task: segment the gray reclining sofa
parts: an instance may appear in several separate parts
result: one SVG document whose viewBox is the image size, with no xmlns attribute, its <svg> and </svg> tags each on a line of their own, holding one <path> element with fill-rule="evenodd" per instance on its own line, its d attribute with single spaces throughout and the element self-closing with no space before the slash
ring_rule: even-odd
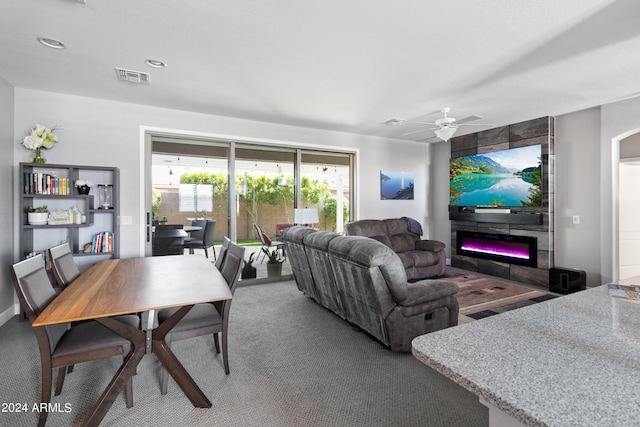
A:
<svg viewBox="0 0 640 427">
<path fill-rule="evenodd" d="M 441 241 L 421 239 L 422 227 L 418 222 L 410 218 L 395 218 L 382 220 L 368 219 L 353 222 L 345 225 L 345 232 L 350 235 L 370 237 L 383 243 L 397 253 L 403 264 L 409 280 L 417 280 L 444 275 L 446 262 L 445 244 Z"/>
<path fill-rule="evenodd" d="M 359 236 L 345 236 L 325 231 L 316 231 L 308 227 L 294 226 L 284 230 L 282 236 L 295 280 L 299 289 L 320 304 L 371 335 L 394 351 L 411 352 L 411 341 L 417 336 L 456 325 L 458 321 L 457 285 L 443 280 L 423 280 L 409 283 L 403 264 L 397 254 L 387 246 L 373 239 Z"/>
</svg>

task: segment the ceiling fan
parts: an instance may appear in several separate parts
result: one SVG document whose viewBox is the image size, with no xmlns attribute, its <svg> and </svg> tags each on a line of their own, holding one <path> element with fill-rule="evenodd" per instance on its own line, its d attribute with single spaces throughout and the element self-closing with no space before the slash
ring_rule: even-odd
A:
<svg viewBox="0 0 640 427">
<path fill-rule="evenodd" d="M 468 122 L 474 121 L 480 119 L 480 116 L 472 115 L 459 120 L 448 116 L 451 109 L 448 107 L 440 109 L 444 116 L 442 118 L 438 119 L 433 123 L 427 122 L 414 122 L 412 123 L 434 126 L 434 127 L 427 128 L 403 134 L 405 136 L 414 134 L 430 130 L 434 130 L 436 136 L 421 140 L 424 141 L 437 137 L 443 141 L 448 141 L 454 134 L 457 130 L 459 126 L 469 126 Z M 470 124 L 473 125 L 482 126 L 487 124 Z"/>
</svg>

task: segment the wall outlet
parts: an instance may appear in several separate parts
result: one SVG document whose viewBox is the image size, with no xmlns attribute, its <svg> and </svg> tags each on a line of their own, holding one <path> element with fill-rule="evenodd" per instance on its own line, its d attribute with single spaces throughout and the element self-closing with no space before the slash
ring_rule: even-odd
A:
<svg viewBox="0 0 640 427">
<path fill-rule="evenodd" d="M 572 220 L 573 224 L 576 225 L 580 224 L 580 216 L 578 215 L 573 215 Z"/>
<path fill-rule="evenodd" d="M 122 216 L 121 215 L 120 220 L 121 225 L 132 225 L 132 216 Z"/>
</svg>

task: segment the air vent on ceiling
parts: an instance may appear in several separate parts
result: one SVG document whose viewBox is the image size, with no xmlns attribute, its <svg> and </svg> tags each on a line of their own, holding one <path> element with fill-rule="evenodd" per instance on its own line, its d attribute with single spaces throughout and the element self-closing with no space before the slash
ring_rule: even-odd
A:
<svg viewBox="0 0 640 427">
<path fill-rule="evenodd" d="M 115 68 L 118 79 L 121 80 L 141 84 L 149 84 L 149 74 L 147 73 L 115 67 Z"/>
</svg>

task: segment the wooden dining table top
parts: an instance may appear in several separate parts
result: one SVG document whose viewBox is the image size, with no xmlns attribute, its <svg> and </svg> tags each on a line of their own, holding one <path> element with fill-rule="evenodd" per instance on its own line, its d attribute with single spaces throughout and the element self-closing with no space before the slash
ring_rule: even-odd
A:
<svg viewBox="0 0 640 427">
<path fill-rule="evenodd" d="M 34 327 L 47 325 L 128 314 L 173 307 L 178 307 L 200 303 L 231 299 L 232 295 L 224 278 L 217 268 L 206 258 L 192 255 L 116 259 L 105 260 L 97 263 L 83 273 L 67 287 L 46 308 L 33 323 Z"/>
</svg>

